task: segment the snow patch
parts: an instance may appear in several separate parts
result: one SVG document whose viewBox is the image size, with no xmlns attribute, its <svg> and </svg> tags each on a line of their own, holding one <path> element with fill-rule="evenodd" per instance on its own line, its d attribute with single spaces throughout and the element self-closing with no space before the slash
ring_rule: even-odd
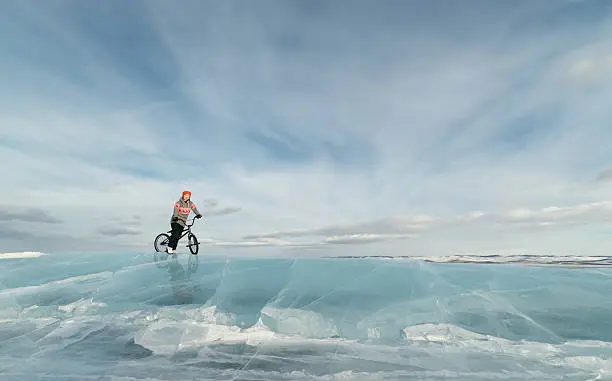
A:
<svg viewBox="0 0 612 381">
<path fill-rule="evenodd" d="M 0 253 L 0 259 L 18 259 L 33 258 L 37 258 L 46 255 L 40 252 L 14 252 L 10 253 Z"/>
</svg>

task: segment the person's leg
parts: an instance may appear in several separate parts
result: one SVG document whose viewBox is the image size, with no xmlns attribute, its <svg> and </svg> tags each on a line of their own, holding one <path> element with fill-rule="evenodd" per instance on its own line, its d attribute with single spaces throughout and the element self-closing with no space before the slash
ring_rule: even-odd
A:
<svg viewBox="0 0 612 381">
<path fill-rule="evenodd" d="M 175 227 L 176 223 L 171 223 L 171 232 L 167 248 L 168 253 L 172 253 L 175 248 L 176 248 L 178 239 L 177 234 L 177 230 Z"/>
<path fill-rule="evenodd" d="M 172 223 L 171 226 L 172 230 L 171 235 L 169 242 L 168 247 L 174 250 L 176 250 L 180 236 L 184 228 L 180 224 L 176 223 Z"/>
</svg>

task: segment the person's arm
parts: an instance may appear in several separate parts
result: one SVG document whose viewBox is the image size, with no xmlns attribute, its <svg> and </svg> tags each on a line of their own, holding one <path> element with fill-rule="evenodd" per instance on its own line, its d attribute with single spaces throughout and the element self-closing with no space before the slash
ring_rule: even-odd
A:
<svg viewBox="0 0 612 381">
<path fill-rule="evenodd" d="M 198 218 L 201 218 L 202 216 L 199 212 L 195 204 L 195 203 L 192 202 L 192 210 L 195 214 L 197 219 Z"/>
<path fill-rule="evenodd" d="M 175 222 L 178 221 L 179 211 L 179 203 L 177 202 L 175 202 L 173 210 L 172 219 L 171 217 L 171 222 Z"/>
</svg>

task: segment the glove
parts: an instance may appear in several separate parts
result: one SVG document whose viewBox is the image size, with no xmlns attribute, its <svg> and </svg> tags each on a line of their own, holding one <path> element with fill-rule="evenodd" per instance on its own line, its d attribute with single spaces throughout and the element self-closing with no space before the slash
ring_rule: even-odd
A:
<svg viewBox="0 0 612 381">
<path fill-rule="evenodd" d="M 198 219 L 202 218 L 202 215 L 196 215 L 197 220 Z"/>
</svg>

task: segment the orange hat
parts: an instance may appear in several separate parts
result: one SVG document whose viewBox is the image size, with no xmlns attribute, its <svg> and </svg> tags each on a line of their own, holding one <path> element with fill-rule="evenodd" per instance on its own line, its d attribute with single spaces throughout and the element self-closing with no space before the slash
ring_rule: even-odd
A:
<svg viewBox="0 0 612 381">
<path fill-rule="evenodd" d="M 184 190 L 182 194 L 183 197 L 186 193 L 187 194 L 191 197 L 191 192 L 187 190 Z"/>
</svg>

